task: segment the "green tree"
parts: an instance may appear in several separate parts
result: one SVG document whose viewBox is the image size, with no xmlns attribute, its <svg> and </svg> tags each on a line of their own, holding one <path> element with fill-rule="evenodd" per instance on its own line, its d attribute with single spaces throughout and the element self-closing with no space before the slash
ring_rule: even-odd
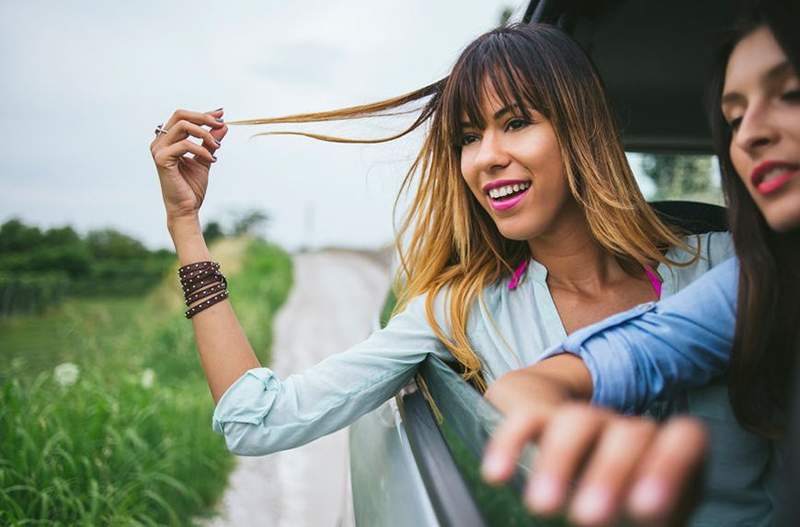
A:
<svg viewBox="0 0 800 527">
<path fill-rule="evenodd" d="M 720 202 L 719 192 L 713 188 L 712 179 L 712 166 L 711 157 L 707 156 L 687 155 L 659 155 L 645 155 L 642 159 L 642 168 L 645 174 L 652 179 L 656 186 L 656 192 L 652 199 L 659 200 L 682 199 Z"/>
<path fill-rule="evenodd" d="M 513 8 L 509 6 L 505 6 L 502 10 L 500 14 L 499 23 L 500 26 L 504 26 L 508 24 L 510 19 L 514 12 Z"/>
<path fill-rule="evenodd" d="M 203 235 L 207 243 L 211 243 L 216 240 L 224 237 L 225 234 L 219 222 L 215 221 L 211 221 L 206 224 L 203 230 Z"/>
<path fill-rule="evenodd" d="M 76 246 L 83 245 L 83 242 L 77 232 L 71 226 L 66 226 L 64 227 L 58 227 L 49 229 L 43 233 L 42 240 L 44 244 L 51 247 L 56 246 Z"/>
<path fill-rule="evenodd" d="M 101 260 L 105 259 L 128 260 L 139 258 L 145 258 L 149 255 L 149 251 L 145 248 L 141 242 L 125 234 L 119 232 L 113 229 L 103 229 L 89 232 L 86 237 L 86 241 L 89 251 L 95 259 Z"/>
<path fill-rule="evenodd" d="M 25 225 L 21 220 L 14 218 L 4 223 L 0 228 L 0 253 L 10 253 L 30 250 L 41 245 L 43 240 L 43 235 L 39 228 Z"/>
<path fill-rule="evenodd" d="M 249 234 L 255 234 L 257 230 L 266 228 L 270 220 L 269 214 L 262 210 L 258 209 L 249 209 L 235 214 L 232 226 L 231 231 L 234 236 Z"/>
</svg>

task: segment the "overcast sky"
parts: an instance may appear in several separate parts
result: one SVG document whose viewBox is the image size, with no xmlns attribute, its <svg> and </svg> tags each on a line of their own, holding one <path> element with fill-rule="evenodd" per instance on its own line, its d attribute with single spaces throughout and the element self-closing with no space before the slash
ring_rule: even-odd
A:
<svg viewBox="0 0 800 527">
<path fill-rule="evenodd" d="M 473 38 L 497 24 L 504 5 L 524 10 L 525 0 L 468 0 L 433 2 L 424 0 L 382 1 L 172 1 L 103 2 L 98 0 L 69 2 L 37 1 L 0 3 L 0 55 L 3 138 L 0 148 L 0 222 L 15 216 L 44 227 L 72 224 L 82 231 L 109 225 L 138 237 L 151 246 L 170 246 L 156 175 L 148 148 L 154 127 L 179 107 L 203 110 L 224 106 L 229 120 L 335 108 L 394 96 L 420 87 L 446 75 L 461 49 Z M 369 247 L 390 242 L 392 236 L 391 207 L 401 178 L 418 146 L 414 140 L 381 146 L 330 145 L 300 138 L 250 138 L 255 128 L 232 128 L 220 151 L 202 216 L 203 220 L 225 219 L 230 211 L 253 207 L 266 210 L 274 217 L 269 236 L 288 247 L 334 245 Z M 384 124 L 334 129 L 360 136 L 379 135 L 390 130 Z"/>
</svg>

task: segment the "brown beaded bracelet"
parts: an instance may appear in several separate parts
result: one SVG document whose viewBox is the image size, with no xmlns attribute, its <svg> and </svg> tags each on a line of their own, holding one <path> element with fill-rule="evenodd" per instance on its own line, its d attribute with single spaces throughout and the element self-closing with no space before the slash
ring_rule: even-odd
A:
<svg viewBox="0 0 800 527">
<path fill-rule="evenodd" d="M 212 261 L 202 261 L 183 266 L 178 269 L 178 273 L 180 277 L 183 277 L 202 269 L 206 268 L 213 267 L 219 268 L 219 263 Z"/>
<path fill-rule="evenodd" d="M 213 274 L 203 276 L 198 280 L 188 285 L 184 285 L 183 288 L 184 295 L 187 297 L 193 293 L 200 290 L 206 286 L 217 282 L 222 283 L 227 285 L 227 281 L 223 274 L 215 271 Z"/>
<path fill-rule="evenodd" d="M 179 280 L 182 286 L 186 286 L 194 283 L 212 274 L 219 272 L 219 264 L 213 262 L 209 262 L 210 265 L 206 265 L 196 268 L 186 270 L 185 267 L 179 270 Z"/>
<path fill-rule="evenodd" d="M 185 304 L 189 307 L 192 303 L 202 300 L 201 302 L 189 308 L 184 314 L 189 318 L 223 300 L 229 296 L 227 289 L 227 281 L 224 275 L 219 271 L 220 267 L 219 263 L 211 261 L 202 261 L 181 267 L 178 271 L 179 280 L 185 296 Z"/>
<path fill-rule="evenodd" d="M 186 296 L 185 299 L 185 304 L 188 306 L 197 301 L 205 298 L 221 291 L 226 290 L 227 284 L 224 282 L 220 282 L 215 285 Z"/>
<path fill-rule="evenodd" d="M 200 312 L 228 298 L 229 294 L 227 290 L 226 290 L 209 299 L 202 302 L 192 307 L 185 312 L 186 319 L 191 319 L 195 315 Z"/>
<path fill-rule="evenodd" d="M 199 262 L 194 264 L 190 264 L 179 268 L 178 275 L 182 283 L 186 281 L 194 279 L 197 275 L 204 274 L 211 270 L 219 270 L 219 265 L 217 262 L 207 261 L 205 262 Z"/>
</svg>

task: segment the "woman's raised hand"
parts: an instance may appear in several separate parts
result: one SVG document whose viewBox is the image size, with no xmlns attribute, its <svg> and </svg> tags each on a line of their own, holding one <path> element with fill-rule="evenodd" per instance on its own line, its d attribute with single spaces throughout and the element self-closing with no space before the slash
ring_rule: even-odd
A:
<svg viewBox="0 0 800 527">
<path fill-rule="evenodd" d="M 163 127 L 166 131 L 157 135 L 150 145 L 151 152 L 158 172 L 168 222 L 179 219 L 196 217 L 204 199 L 208 183 L 210 165 L 216 161 L 215 153 L 228 130 L 222 119 L 224 110 L 220 109 L 204 113 L 177 109 Z M 199 145 L 193 138 L 203 141 Z"/>
</svg>

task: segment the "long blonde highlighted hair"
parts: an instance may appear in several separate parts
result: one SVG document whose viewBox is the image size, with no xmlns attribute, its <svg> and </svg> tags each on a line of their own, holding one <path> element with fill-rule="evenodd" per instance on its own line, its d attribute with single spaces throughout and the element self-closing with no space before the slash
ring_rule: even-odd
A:
<svg viewBox="0 0 800 527">
<path fill-rule="evenodd" d="M 663 223 L 641 195 L 627 161 L 600 77 L 586 55 L 570 37 L 552 26 L 517 24 L 492 30 L 477 38 L 463 51 L 448 77 L 409 94 L 372 104 L 326 112 L 241 121 L 235 124 L 305 123 L 393 115 L 406 110 L 415 102 L 424 102 L 414 123 L 396 135 L 375 139 L 350 139 L 320 134 L 281 131 L 264 133 L 301 135 L 327 141 L 349 143 L 379 143 L 397 139 L 428 123 L 428 129 L 421 149 L 406 175 L 397 200 L 418 181 L 415 195 L 397 230 L 396 245 L 400 260 L 396 284 L 398 313 L 415 297 L 426 294 L 426 314 L 433 331 L 462 367 L 464 378 L 484 390 L 480 358 L 472 348 L 467 330 L 469 314 L 485 287 L 508 276 L 522 260 L 531 257 L 528 242 L 505 239 L 464 182 L 460 170 L 461 115 L 466 114 L 470 122 L 482 128 L 481 102 L 491 90 L 505 105 L 517 105 L 524 114 L 533 107 L 550 120 L 558 140 L 564 171 L 573 197 L 584 209 L 590 232 L 604 249 L 615 256 L 626 271 L 658 263 L 685 265 L 668 259 L 664 254 L 671 246 L 688 249 L 679 232 Z M 434 315 L 433 301 L 441 292 L 447 295 L 446 328 L 441 328 Z"/>
</svg>

